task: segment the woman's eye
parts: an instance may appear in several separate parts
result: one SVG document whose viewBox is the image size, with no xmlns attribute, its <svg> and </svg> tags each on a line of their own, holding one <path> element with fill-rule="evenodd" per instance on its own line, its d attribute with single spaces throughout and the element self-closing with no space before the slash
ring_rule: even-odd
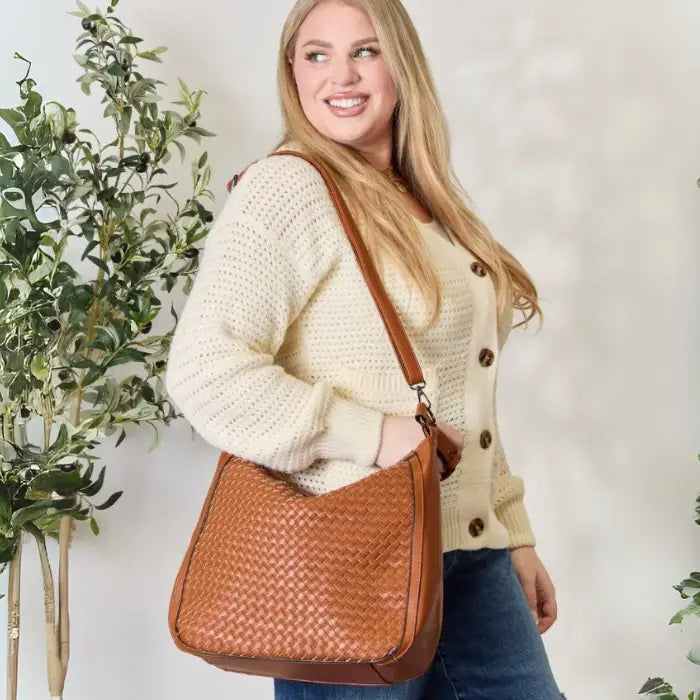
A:
<svg viewBox="0 0 700 700">
<path fill-rule="evenodd" d="M 321 63 L 326 61 L 319 61 L 314 57 L 321 56 L 326 56 L 323 52 L 314 51 L 310 51 L 305 54 L 305 59 L 312 63 Z M 375 56 L 377 55 L 377 51 L 370 47 L 361 47 L 356 50 L 356 54 L 360 52 L 369 52 L 370 55 Z"/>
<path fill-rule="evenodd" d="M 325 55 L 321 52 L 313 51 L 305 53 L 305 59 L 313 63 L 319 62 L 314 60 L 313 59 L 314 56 Z"/>
</svg>

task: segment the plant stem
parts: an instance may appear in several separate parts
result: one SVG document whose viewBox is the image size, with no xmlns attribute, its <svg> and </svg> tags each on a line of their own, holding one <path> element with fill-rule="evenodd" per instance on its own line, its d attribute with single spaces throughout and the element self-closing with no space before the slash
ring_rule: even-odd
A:
<svg viewBox="0 0 700 700">
<path fill-rule="evenodd" d="M 73 519 L 69 516 L 64 516 L 60 519 L 59 532 L 59 563 L 58 586 L 58 629 L 57 634 L 58 650 L 57 654 L 59 659 L 62 679 L 60 685 L 61 692 L 67 673 L 68 661 L 70 653 L 69 638 L 68 581 L 68 557 L 73 525 Z M 51 425 L 53 421 L 54 409 L 53 401 L 51 395 L 43 395 L 42 400 L 44 411 L 44 444 L 45 450 L 49 450 Z"/>
<path fill-rule="evenodd" d="M 70 636 L 68 598 L 68 580 L 69 548 L 72 536 L 74 522 L 72 517 L 66 515 L 60 519 L 59 534 L 59 581 L 58 585 L 59 601 L 59 650 L 63 681 L 61 685 L 61 691 L 66 677 L 70 652 Z"/>
<path fill-rule="evenodd" d="M 13 557 L 10 563 L 8 593 L 8 615 L 7 642 L 8 658 L 6 684 L 7 700 L 16 700 L 17 696 L 18 676 L 18 660 L 20 636 L 20 589 L 21 551 L 22 541 L 20 532 Z M 2 437 L 10 443 L 14 445 L 14 435 L 15 417 L 12 411 L 12 406 L 9 404 L 5 406 L 2 424 Z"/>
<path fill-rule="evenodd" d="M 8 637 L 7 642 L 8 656 L 6 694 L 7 700 L 17 700 L 18 678 L 18 659 L 20 635 L 20 579 L 22 540 L 20 534 L 13 557 L 10 563 L 9 572 L 8 599 Z"/>
<path fill-rule="evenodd" d="M 46 636 L 47 642 L 47 659 L 49 691 L 52 697 L 61 697 L 64 679 L 59 656 L 59 646 L 58 631 L 55 621 L 55 601 L 53 577 L 46 547 L 45 536 L 33 523 L 28 523 L 24 526 L 35 537 L 39 553 L 43 580 Z"/>
</svg>

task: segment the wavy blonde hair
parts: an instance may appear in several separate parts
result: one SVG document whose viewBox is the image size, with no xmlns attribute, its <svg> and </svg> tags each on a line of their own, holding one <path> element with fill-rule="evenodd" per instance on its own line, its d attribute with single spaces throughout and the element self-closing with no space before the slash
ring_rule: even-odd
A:
<svg viewBox="0 0 700 700">
<path fill-rule="evenodd" d="M 454 239 L 480 260 L 491 276 L 496 290 L 498 319 L 510 306 L 521 311 L 524 318 L 517 326 L 527 322 L 537 313 L 543 319 L 534 283 L 519 262 L 491 235 L 486 226 L 464 202 L 469 196 L 460 184 L 450 164 L 450 140 L 446 121 L 416 29 L 400 0 L 341 0 L 364 11 L 375 29 L 382 53 L 396 86 L 398 98 L 393 120 L 392 164 L 404 179 L 414 197 L 433 214 L 434 218 L 451 232 Z M 426 305 L 428 326 L 433 327 L 441 311 L 441 281 L 428 260 L 420 232 L 394 185 L 357 150 L 335 141 L 318 132 L 305 115 L 298 96 L 292 66 L 298 31 L 308 13 L 323 0 L 296 0 L 288 16 L 281 33 L 277 79 L 284 128 L 282 137 L 273 149 L 292 148 L 312 155 L 325 166 L 337 184 L 371 255 L 381 269 L 384 260 L 389 259 L 415 283 Z"/>
</svg>

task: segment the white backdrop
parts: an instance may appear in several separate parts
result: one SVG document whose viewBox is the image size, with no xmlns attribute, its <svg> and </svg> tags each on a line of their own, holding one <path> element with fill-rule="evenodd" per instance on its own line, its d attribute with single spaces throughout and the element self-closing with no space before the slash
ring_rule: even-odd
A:
<svg viewBox="0 0 700 700">
<path fill-rule="evenodd" d="M 499 421 L 511 468 L 525 479 L 527 504 L 539 542 L 537 548 L 556 585 L 560 619 L 543 637 L 559 684 L 570 700 L 631 699 L 649 675 L 664 675 L 687 695 L 698 675 L 684 654 L 699 639 L 698 626 L 666 626 L 682 602 L 672 586 L 698 567 L 699 534 L 692 518 L 698 479 L 698 307 L 697 263 L 700 192 L 695 183 L 700 173 L 700 4 L 689 1 L 534 0 L 525 6 L 504 0 L 410 0 L 405 2 L 422 38 L 451 127 L 454 167 L 492 232 L 524 263 L 541 293 L 546 325 L 512 332 L 499 371 Z M 176 649 L 167 631 L 167 608 L 172 584 L 215 466 L 218 452 L 180 421 L 165 432 L 160 448 L 148 455 L 152 430 L 131 431 L 119 449 L 103 449 L 108 469 L 104 495 L 124 488 L 120 502 L 100 515 L 100 537 L 80 526 L 71 555 L 71 654 L 65 700 L 272 698 L 272 679 L 223 672 Z M 123 0 L 115 13 L 151 46 L 168 45 L 164 66 L 144 62 L 144 70 L 167 81 L 164 103 L 178 99 L 176 77 L 206 91 L 200 124 L 218 135 L 204 141 L 215 169 L 212 184 L 220 210 L 229 176 L 266 151 L 278 136 L 280 123 L 275 80 L 277 43 L 290 0 L 185 2 L 181 0 Z M 4 4 L 0 26 L 0 107 L 15 105 L 25 66 L 11 57 L 15 50 L 34 62 L 32 72 L 42 96 L 76 107 L 81 125 L 105 133 L 98 96 L 85 97 L 75 81 L 81 71 L 72 57 L 80 20 L 65 13 L 76 8 L 67 0 L 26 0 Z M 24 539 L 21 604 L 20 699 L 47 697 L 40 570 L 34 540 Z M 0 668 L 5 676 L 5 639 L 0 637 Z M 0 628 L 6 628 L 6 605 L 1 600 Z"/>
</svg>

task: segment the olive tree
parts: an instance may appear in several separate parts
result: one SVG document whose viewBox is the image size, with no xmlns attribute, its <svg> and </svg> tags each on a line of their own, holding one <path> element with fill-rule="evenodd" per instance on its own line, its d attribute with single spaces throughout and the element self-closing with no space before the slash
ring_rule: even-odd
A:
<svg viewBox="0 0 700 700">
<path fill-rule="evenodd" d="M 203 203 L 214 198 L 207 187 L 211 173 L 205 150 L 191 162 L 191 194 L 179 203 L 170 191 L 176 184 L 164 169 L 175 149 L 183 163 L 187 154 L 182 141 L 214 135 L 197 125 L 202 91 L 191 91 L 181 79 L 177 109 L 160 109 L 157 88 L 165 83 L 143 75 L 139 67 L 144 60 L 160 62 L 165 48 L 141 49 L 142 41 L 113 14 L 119 0 L 112 0 L 104 11 L 91 12 L 81 1 L 73 14 L 81 20 L 74 56 L 82 71 L 77 81 L 85 95 L 100 97 L 113 139 L 103 144 L 92 130 L 79 126 L 74 109 L 43 99 L 30 75 L 32 64 L 16 52 L 14 58 L 26 64 L 26 74 L 18 81 L 20 104 L 0 111 L 6 136 L 0 133 L 0 572 L 9 565 L 7 700 L 16 700 L 19 635 L 20 568 L 23 533 L 29 533 L 37 545 L 43 579 L 50 696 L 62 698 L 69 657 L 68 577 L 69 545 L 77 521 L 86 521 L 95 535 L 100 532 L 96 512 L 113 506 L 122 492 L 101 496 L 106 467 L 100 463 L 99 446 L 112 435 L 117 446 L 126 438 L 126 426 L 147 424 L 155 431 L 151 450 L 159 443 L 159 427 L 180 416 L 165 394 L 163 372 L 177 315 L 170 303 L 171 323 L 163 334 L 150 333 L 166 297 L 179 282 L 188 294 L 198 265 L 198 244 L 206 235 L 213 216 Z M 54 579 L 47 551 L 47 538 L 58 540 L 58 612 Z"/>
</svg>

